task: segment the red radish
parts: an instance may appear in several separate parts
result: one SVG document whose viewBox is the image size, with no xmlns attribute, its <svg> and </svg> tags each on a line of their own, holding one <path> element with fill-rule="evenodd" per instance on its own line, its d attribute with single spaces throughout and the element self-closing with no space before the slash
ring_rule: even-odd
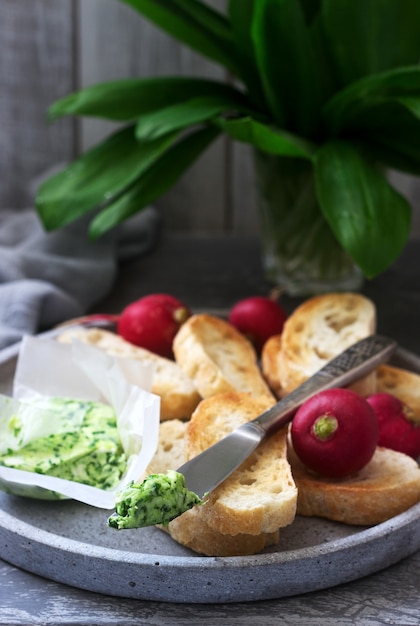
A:
<svg viewBox="0 0 420 626">
<path fill-rule="evenodd" d="M 274 335 L 281 334 L 287 315 L 279 303 L 271 298 L 262 296 L 254 296 L 238 301 L 231 309 L 227 320 L 247 337 L 253 344 L 259 353 L 268 338 Z"/>
<path fill-rule="evenodd" d="M 379 426 L 379 438 L 378 445 L 404 453 L 416 459 L 420 456 L 420 420 L 416 418 L 413 410 L 398 398 L 388 393 L 383 392 L 373 394 L 367 398 L 367 401 L 373 409 L 377 417 Z"/>
<path fill-rule="evenodd" d="M 191 315 L 190 311 L 179 299 L 167 294 L 158 293 L 145 296 L 127 306 L 121 313 L 117 328 L 118 334 L 133 344 L 147 349 L 161 356 L 168 358 L 173 358 L 172 344 L 175 336 L 183 322 Z"/>
<path fill-rule="evenodd" d="M 374 412 L 365 399 L 351 390 L 334 388 L 319 393 L 312 397 L 299 408 L 293 419 L 291 427 L 291 434 L 293 447 L 300 460 L 310 469 L 321 475 L 336 478 L 341 478 L 355 473 L 364 467 L 371 460 L 378 442 L 378 423 Z"/>
</svg>

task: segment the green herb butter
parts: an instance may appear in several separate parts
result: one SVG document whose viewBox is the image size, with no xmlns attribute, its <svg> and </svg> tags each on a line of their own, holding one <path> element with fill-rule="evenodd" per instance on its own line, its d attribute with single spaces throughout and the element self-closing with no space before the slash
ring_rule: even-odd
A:
<svg viewBox="0 0 420 626">
<path fill-rule="evenodd" d="M 47 401 L 43 400 L 43 405 L 49 413 L 53 412 L 61 421 L 68 421 L 67 431 L 36 439 L 18 450 L 10 451 L 0 456 L 0 465 L 11 468 L 44 474 L 105 489 L 111 488 L 117 484 L 126 468 L 126 458 L 119 438 L 116 417 L 112 407 L 100 403 L 59 398 L 52 398 Z"/>
<path fill-rule="evenodd" d="M 202 504 L 202 500 L 186 487 L 185 477 L 178 472 L 170 470 L 165 474 L 153 474 L 149 476 L 141 483 L 130 482 L 116 497 L 116 511 L 108 520 L 108 526 L 118 529 L 124 529 L 135 528 L 158 524 L 168 525 L 169 522 L 197 504 Z"/>
</svg>

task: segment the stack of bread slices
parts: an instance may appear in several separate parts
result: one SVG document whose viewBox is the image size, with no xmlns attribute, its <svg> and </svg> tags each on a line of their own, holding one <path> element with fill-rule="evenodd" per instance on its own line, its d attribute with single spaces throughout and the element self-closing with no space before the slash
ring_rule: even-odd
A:
<svg viewBox="0 0 420 626">
<path fill-rule="evenodd" d="M 281 335 L 270 338 L 263 348 L 260 363 L 250 342 L 230 324 L 221 318 L 205 314 L 192 315 L 180 328 L 173 345 L 175 360 L 171 361 L 134 346 L 111 332 L 99 329 L 67 328 L 57 337 L 61 342 L 83 341 L 116 356 L 152 361 L 155 365 L 153 392 L 161 396 L 161 422 L 159 447 L 147 473 L 159 473 L 179 467 L 243 423 L 253 419 L 295 388 L 343 350 L 376 331 L 376 312 L 373 303 L 363 295 L 352 293 L 331 293 L 308 299 L 289 316 Z M 405 511 L 420 500 L 420 470 L 417 462 L 402 453 L 378 447 L 370 463 L 357 474 L 342 480 L 334 480 L 317 476 L 304 467 L 294 453 L 288 435 L 289 428 L 285 427 L 265 440 L 250 457 L 210 495 L 205 505 L 195 507 L 172 521 L 165 529 L 176 541 L 200 554 L 222 556 L 253 554 L 279 542 L 281 529 L 293 522 L 296 515 L 315 516 L 354 525 L 374 525 Z M 420 412 L 420 375 L 385 364 L 351 386 L 364 397 L 379 390 L 393 393 L 416 411 Z"/>
</svg>

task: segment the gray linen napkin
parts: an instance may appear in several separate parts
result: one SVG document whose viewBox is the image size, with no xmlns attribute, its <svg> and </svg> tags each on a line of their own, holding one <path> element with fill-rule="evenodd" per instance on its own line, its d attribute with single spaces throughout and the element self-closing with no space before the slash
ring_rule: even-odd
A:
<svg viewBox="0 0 420 626">
<path fill-rule="evenodd" d="M 88 239 L 86 217 L 58 231 L 46 234 L 34 209 L 14 210 L 0 210 L 0 349 L 19 341 L 23 335 L 36 333 L 47 329 L 67 319 L 83 315 L 98 301 L 105 297 L 111 289 L 117 274 L 118 262 L 133 256 L 147 253 L 154 245 L 158 236 L 160 220 L 158 212 L 152 207 L 143 211 L 117 229 L 94 242 Z"/>
</svg>

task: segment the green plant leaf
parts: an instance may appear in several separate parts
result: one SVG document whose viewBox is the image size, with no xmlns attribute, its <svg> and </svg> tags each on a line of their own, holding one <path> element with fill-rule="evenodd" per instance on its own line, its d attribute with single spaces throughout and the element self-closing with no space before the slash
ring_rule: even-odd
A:
<svg viewBox="0 0 420 626">
<path fill-rule="evenodd" d="M 334 66 L 327 47 L 325 37 L 325 33 L 323 28 L 321 12 L 318 12 L 314 17 L 308 27 L 313 51 L 315 56 L 317 69 L 317 76 L 319 83 L 319 89 L 320 95 L 319 106 L 321 111 L 324 103 L 333 96 L 337 89 Z M 322 139 L 323 128 L 321 123 L 320 132 L 320 136 Z"/>
<path fill-rule="evenodd" d="M 247 88 L 250 101 L 255 105 L 259 106 L 261 111 L 268 111 L 268 109 L 260 76 L 257 65 L 251 33 L 253 14 L 255 7 L 255 0 L 230 0 L 228 7 L 229 16 L 232 28 L 232 34 L 238 57 L 242 70 L 242 78 Z"/>
<path fill-rule="evenodd" d="M 135 139 L 134 128 L 130 126 L 115 133 L 74 161 L 65 169 L 51 177 L 40 186 L 36 198 L 36 208 L 46 229 L 53 230 L 73 221 L 98 206 L 109 201 L 140 176 L 176 139 L 175 133 L 146 144 L 140 144 Z"/>
<path fill-rule="evenodd" d="M 322 4 L 322 0 L 300 0 L 300 3 L 305 16 L 307 22 L 312 23 L 316 18 L 319 14 Z"/>
<path fill-rule="evenodd" d="M 384 151 L 380 160 L 381 153 L 377 153 L 378 162 L 390 167 L 420 175 L 420 144 L 418 140 L 420 133 L 420 120 L 398 106 L 389 106 L 378 107 L 370 111 L 371 127 L 364 126 L 351 132 L 352 136 L 360 141 L 370 150 L 382 147 Z M 391 120 L 390 125 L 386 123 L 387 118 Z M 369 120 L 364 120 L 365 125 Z M 376 120 L 374 117 L 376 111 Z"/>
<path fill-rule="evenodd" d="M 336 237 L 368 278 L 372 278 L 382 272 L 395 261 L 404 247 L 408 238 L 410 229 L 411 210 L 408 203 L 361 153 L 359 149 L 347 142 L 335 141 L 325 143 L 318 151 L 314 162 L 317 196 L 322 210 Z"/>
<path fill-rule="evenodd" d="M 194 20 L 199 24 L 204 27 L 214 35 L 224 41 L 231 42 L 232 38 L 231 25 L 226 16 L 214 8 L 204 3 L 200 0 L 166 0 L 161 4 L 173 4 L 181 9 Z"/>
<path fill-rule="evenodd" d="M 216 8 L 214 1 L 213 6 L 209 5 L 206 0 L 194 0 L 192 3 L 191 0 L 168 0 L 174 1 L 188 14 L 198 23 L 210 31 L 212 34 L 228 44 L 230 52 L 235 49 L 232 46 L 233 39 L 232 32 L 232 25 L 225 11 L 224 14 Z"/>
<path fill-rule="evenodd" d="M 365 151 L 373 161 L 388 168 L 401 171 L 410 174 L 418 176 L 420 173 L 420 145 L 414 141 L 407 142 L 400 136 L 394 137 L 385 137 L 381 134 L 375 135 L 371 134 L 368 141 L 364 141 L 363 144 Z"/>
<path fill-rule="evenodd" d="M 252 145 L 256 149 L 272 154 L 309 159 L 311 160 L 316 148 L 309 142 L 288 132 L 277 129 L 255 120 L 250 117 L 246 117 L 236 119 L 228 120 L 221 118 L 213 121 L 226 132 L 228 136 L 235 140 Z"/>
<path fill-rule="evenodd" d="M 130 6 L 143 15 L 168 34 L 205 56 L 222 65 L 235 74 L 240 75 L 240 69 L 235 61 L 235 49 L 229 37 L 229 23 L 223 15 L 198 0 L 119 0 Z"/>
<path fill-rule="evenodd" d="M 386 106 L 395 102 L 405 108 L 416 117 L 420 118 L 420 66 L 396 69 L 362 78 L 336 93 L 325 105 L 323 109 L 323 114 L 326 126 L 331 134 L 337 134 L 344 130 L 362 128 L 377 128 L 379 121 L 378 116 L 385 114 L 385 119 L 381 123 L 384 133 L 398 123 L 399 119 L 394 117 L 394 110 L 391 108 L 391 114 L 386 115 L 389 110 Z M 382 107 L 383 113 L 377 108 Z"/>
<path fill-rule="evenodd" d="M 420 67 L 408 67 L 369 76 L 353 83 L 336 94 L 324 107 L 325 124 L 331 135 L 351 136 L 361 141 L 377 161 L 391 167 L 419 175 L 420 169 L 420 144 L 418 140 L 420 133 Z"/>
<path fill-rule="evenodd" d="M 139 140 L 152 140 L 174 130 L 180 130 L 209 120 L 222 113 L 228 113 L 240 111 L 245 113 L 246 109 L 242 104 L 240 100 L 236 98 L 210 96 L 208 97 L 196 98 L 180 103 L 143 115 L 139 120 L 136 127 L 136 135 Z"/>
<path fill-rule="evenodd" d="M 420 119 L 420 94 L 416 97 L 401 97 L 396 100 L 408 110 L 416 117 Z"/>
<path fill-rule="evenodd" d="M 344 86 L 365 76 L 403 66 L 417 64 L 420 57 L 420 38 L 419 34 L 420 14 L 420 3 L 416 0 L 324 0 L 322 11 L 323 24 L 330 54 L 335 63 L 336 75 L 339 86 Z"/>
<path fill-rule="evenodd" d="M 207 97 L 223 97 L 234 100 L 243 101 L 245 106 L 247 101 L 244 95 L 238 90 L 226 84 L 214 80 L 195 78 L 173 77 L 158 77 L 152 78 L 111 81 L 94 85 L 73 93 L 53 103 L 49 110 L 49 116 L 52 120 L 65 115 L 93 116 L 118 121 L 134 121 L 141 115 L 179 103 L 192 98 Z"/>
<path fill-rule="evenodd" d="M 98 214 L 91 224 L 90 233 L 92 237 L 96 238 L 126 219 L 143 209 L 162 195 L 178 180 L 198 157 L 218 135 L 219 131 L 215 127 L 201 129 L 189 135 L 171 147 L 156 160 L 135 182 L 129 189 L 125 190 L 121 196 Z"/>
<path fill-rule="evenodd" d="M 310 137 L 317 130 L 318 122 L 319 98 L 320 100 L 318 72 L 312 47 L 310 33 L 301 6 L 297 0 L 257 0 L 253 18 L 252 33 L 257 61 L 266 96 L 272 115 L 278 125 L 298 134 Z"/>
</svg>

